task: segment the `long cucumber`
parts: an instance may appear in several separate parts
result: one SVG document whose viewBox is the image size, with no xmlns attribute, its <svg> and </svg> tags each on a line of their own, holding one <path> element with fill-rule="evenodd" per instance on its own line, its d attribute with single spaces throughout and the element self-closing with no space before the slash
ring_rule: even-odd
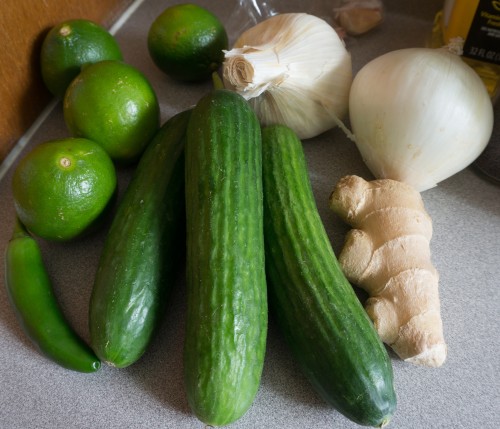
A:
<svg viewBox="0 0 500 429">
<path fill-rule="evenodd" d="M 381 426 L 388 422 L 395 410 L 396 403 L 391 362 L 385 349 L 353 289 L 345 277 L 336 258 L 318 212 L 311 186 L 302 144 L 293 131 L 283 125 L 274 125 L 262 129 L 263 149 L 264 224 L 270 308 L 294 355 L 314 387 L 325 400 L 350 419 L 362 425 Z"/>
<path fill-rule="evenodd" d="M 90 322 L 91 344 L 98 356 L 107 364 L 117 367 L 126 367 L 136 362 L 144 353 L 151 341 L 163 314 L 166 302 L 174 279 L 178 256 L 184 253 L 185 226 L 184 213 L 184 141 L 190 111 L 177 114 L 167 121 L 147 147 L 141 159 L 120 203 L 107 236 L 98 266 L 90 303 Z"/>
<path fill-rule="evenodd" d="M 190 407 L 199 419 L 208 425 L 221 426 L 238 420 L 250 407 L 258 390 L 263 367 L 267 330 L 267 298 L 264 261 L 264 254 L 260 127 L 257 118 L 245 100 L 234 92 L 217 89 L 201 99 L 193 110 L 188 127 L 186 149 L 187 286 L 188 298 L 184 360 L 185 386 Z"/>
</svg>

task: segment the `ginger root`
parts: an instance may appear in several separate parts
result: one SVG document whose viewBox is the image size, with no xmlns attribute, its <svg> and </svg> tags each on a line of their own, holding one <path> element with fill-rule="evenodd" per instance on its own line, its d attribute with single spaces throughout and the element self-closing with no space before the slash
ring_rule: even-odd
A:
<svg viewBox="0 0 500 429">
<path fill-rule="evenodd" d="M 434 367 L 442 366 L 446 358 L 447 348 L 444 340 L 438 289 L 439 275 L 431 262 L 430 241 L 432 234 L 432 222 L 424 207 L 420 193 L 407 184 L 389 179 L 376 180 L 369 182 L 357 176 L 346 176 L 339 181 L 330 197 L 330 208 L 353 228 L 348 232 L 344 246 L 339 256 L 339 261 L 345 274 L 349 281 L 364 289 L 370 295 L 365 304 L 365 308 L 383 342 L 389 345 L 400 358 L 411 363 Z"/>
</svg>

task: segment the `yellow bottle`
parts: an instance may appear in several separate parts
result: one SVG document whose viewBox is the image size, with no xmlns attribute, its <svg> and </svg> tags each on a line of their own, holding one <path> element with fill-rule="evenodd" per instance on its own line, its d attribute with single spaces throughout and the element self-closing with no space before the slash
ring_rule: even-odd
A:
<svg viewBox="0 0 500 429">
<path fill-rule="evenodd" d="M 433 47 L 448 45 L 452 39 L 460 38 L 464 41 L 462 57 L 479 75 L 484 82 L 493 101 L 499 99 L 500 89 L 500 0 L 445 0 L 443 9 L 436 17 L 433 33 L 432 43 Z"/>
</svg>

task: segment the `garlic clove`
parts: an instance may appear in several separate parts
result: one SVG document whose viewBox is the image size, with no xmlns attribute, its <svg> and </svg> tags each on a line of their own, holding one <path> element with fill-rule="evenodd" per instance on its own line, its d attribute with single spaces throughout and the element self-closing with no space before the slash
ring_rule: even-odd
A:
<svg viewBox="0 0 500 429">
<path fill-rule="evenodd" d="M 363 34 L 378 26 L 382 21 L 382 10 L 379 8 L 353 8 L 345 8 L 337 10 L 335 14 L 335 20 L 346 33 L 354 36 Z"/>
</svg>

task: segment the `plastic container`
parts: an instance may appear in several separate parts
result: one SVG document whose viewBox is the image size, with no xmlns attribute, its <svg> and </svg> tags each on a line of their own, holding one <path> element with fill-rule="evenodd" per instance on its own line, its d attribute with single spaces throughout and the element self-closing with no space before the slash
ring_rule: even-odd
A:
<svg viewBox="0 0 500 429">
<path fill-rule="evenodd" d="M 484 0 L 446 0 L 443 9 L 437 14 L 433 32 L 432 43 L 434 47 L 448 45 L 459 38 L 463 40 L 463 59 L 477 72 L 484 82 L 493 101 L 497 102 L 500 92 L 500 1 Z"/>
</svg>

